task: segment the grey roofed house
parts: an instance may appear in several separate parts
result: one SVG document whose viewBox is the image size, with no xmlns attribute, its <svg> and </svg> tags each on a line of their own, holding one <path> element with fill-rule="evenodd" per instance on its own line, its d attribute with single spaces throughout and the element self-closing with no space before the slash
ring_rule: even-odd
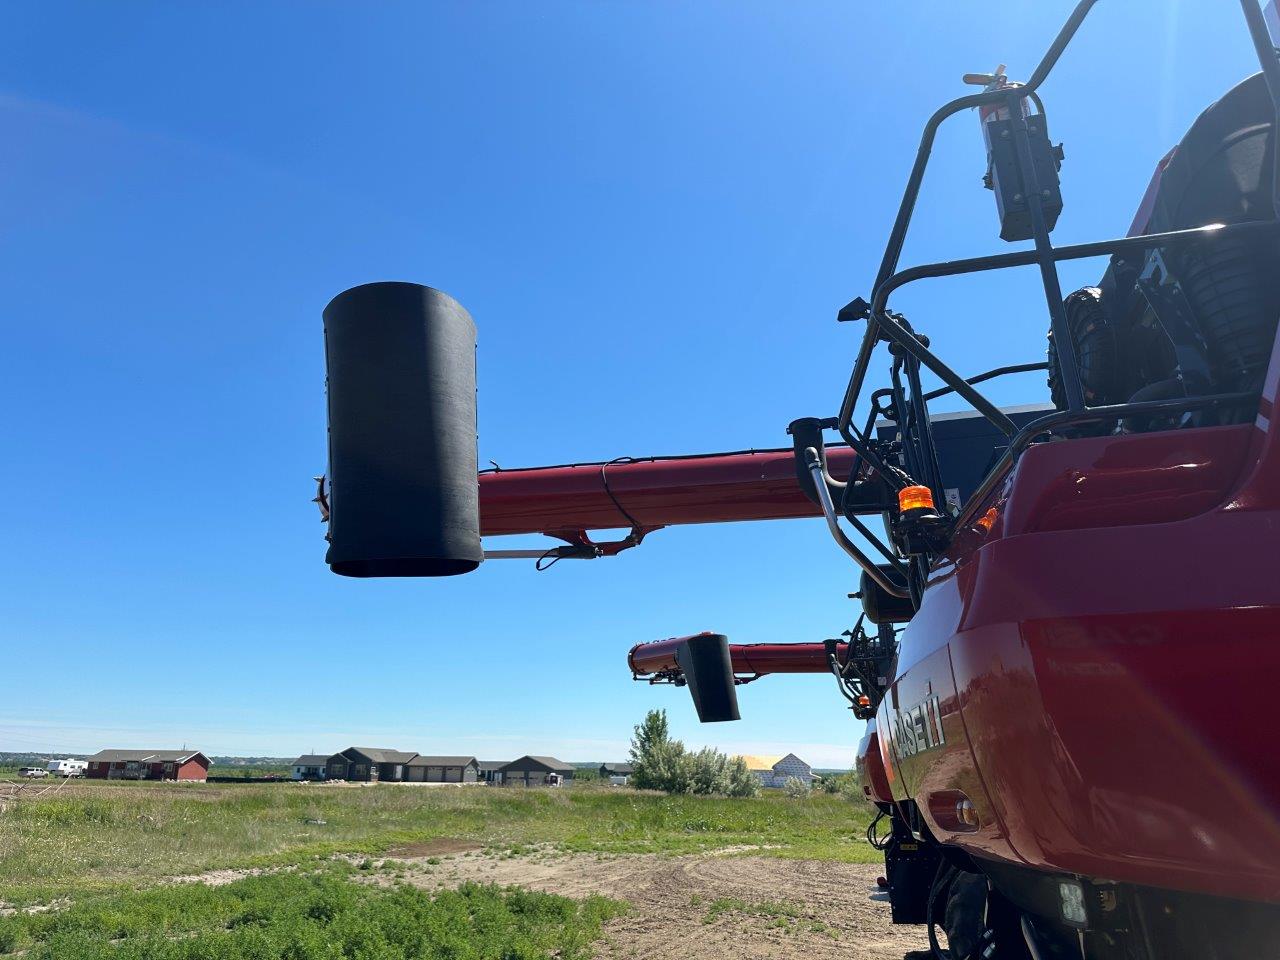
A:
<svg viewBox="0 0 1280 960">
<path fill-rule="evenodd" d="M 87 759 L 92 762 L 143 761 L 162 762 L 182 762 L 199 754 L 199 750 L 125 750 L 107 749 L 102 750 Z"/>
<path fill-rule="evenodd" d="M 576 769 L 571 765 L 552 757 L 544 756 L 527 755 L 502 766 L 497 772 L 501 777 L 502 785 L 538 786 L 547 784 L 550 775 L 557 775 L 563 780 L 572 780 Z"/>
<path fill-rule="evenodd" d="M 571 764 L 561 761 L 556 758 L 548 756 L 528 755 L 519 759 L 522 761 L 525 760 L 533 761 L 546 767 L 551 770 L 562 773 L 566 772 L 570 773 L 574 772 L 576 768 Z M 513 761 L 509 766 L 520 761 Z"/>
<path fill-rule="evenodd" d="M 478 760 L 479 779 L 489 783 L 501 778 L 495 776 L 500 769 L 509 761 L 491 760 Z"/>
<path fill-rule="evenodd" d="M 417 755 L 407 765 L 412 766 L 462 766 L 479 763 L 475 757 L 465 756 L 439 756 Z"/>
<path fill-rule="evenodd" d="M 331 779 L 341 779 L 363 782 L 386 781 L 403 781 L 407 764 L 417 756 L 416 752 L 402 751 L 386 748 L 351 747 L 326 758 L 326 778 Z"/>
<path fill-rule="evenodd" d="M 350 749 L 357 751 L 367 757 L 372 761 L 381 764 L 389 763 L 400 764 L 406 764 L 416 757 L 418 753 L 411 751 L 400 751 L 392 749 L 380 748 L 355 747 Z"/>
<path fill-rule="evenodd" d="M 406 765 L 405 781 L 415 782 L 474 783 L 479 779 L 479 763 L 475 757 L 465 756 L 432 756 L 418 755 Z"/>
<path fill-rule="evenodd" d="M 611 776 L 631 776 L 634 772 L 634 766 L 630 763 L 603 763 L 599 770 L 601 778 L 607 778 Z"/>
</svg>

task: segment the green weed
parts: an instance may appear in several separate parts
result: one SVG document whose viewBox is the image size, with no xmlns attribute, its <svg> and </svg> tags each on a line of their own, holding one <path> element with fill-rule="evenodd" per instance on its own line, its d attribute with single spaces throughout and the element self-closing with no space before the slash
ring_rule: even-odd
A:
<svg viewBox="0 0 1280 960">
<path fill-rule="evenodd" d="M 704 922 L 709 923 L 725 913 L 737 913 L 773 919 L 771 926 L 789 928 L 791 920 L 801 917 L 801 909 L 793 904 L 781 901 L 761 901 L 752 903 L 736 897 L 715 898 L 710 904 Z"/>
<path fill-rule="evenodd" d="M 247 878 L 219 887 L 191 884 L 89 898 L 62 911 L 0 917 L 0 953 L 23 951 L 24 960 L 226 960 L 315 960 L 350 957 L 362 960 L 527 960 L 556 957 L 566 960 L 583 960 L 600 934 L 601 923 L 626 909 L 622 904 L 596 896 L 579 903 L 556 895 L 470 884 L 433 895 L 402 884 L 391 888 L 352 883 L 342 868 L 334 867 L 314 874 L 284 873 Z"/>
</svg>

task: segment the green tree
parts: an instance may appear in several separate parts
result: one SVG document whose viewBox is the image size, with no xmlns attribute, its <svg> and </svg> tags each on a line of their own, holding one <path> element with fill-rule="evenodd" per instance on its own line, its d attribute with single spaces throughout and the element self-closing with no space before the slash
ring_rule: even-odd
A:
<svg viewBox="0 0 1280 960">
<path fill-rule="evenodd" d="M 744 761 L 737 757 L 731 758 L 710 747 L 692 753 L 688 752 L 681 741 L 671 739 L 665 710 L 649 711 L 642 723 L 635 727 L 631 748 L 631 761 L 635 767 L 631 783 L 641 789 L 655 789 L 675 794 L 685 793 L 726 796 L 755 796 L 758 792 L 758 781 L 747 769 Z"/>
<path fill-rule="evenodd" d="M 747 767 L 745 761 L 740 757 L 733 757 L 728 760 L 727 775 L 728 787 L 726 791 L 728 796 L 737 797 L 753 797 L 758 795 L 760 790 L 759 780 Z"/>
<path fill-rule="evenodd" d="M 638 788 L 663 790 L 669 792 L 685 792 L 688 779 L 684 761 L 685 750 L 682 742 L 670 740 L 668 719 L 664 710 L 651 710 L 646 715 L 643 722 L 634 728 L 634 736 L 631 743 L 630 758 L 634 768 L 631 783 Z"/>
<path fill-rule="evenodd" d="M 691 755 L 689 792 L 698 794 L 727 795 L 729 788 L 729 778 L 728 774 L 729 758 L 713 748 L 704 748 Z"/>
<path fill-rule="evenodd" d="M 641 765 L 657 745 L 670 742 L 669 725 L 665 710 L 650 710 L 646 715 L 643 722 L 634 728 L 634 734 L 630 747 L 630 759 L 633 765 Z"/>
<path fill-rule="evenodd" d="M 654 751 L 652 767 L 654 771 L 656 788 L 672 794 L 692 793 L 692 756 L 688 754 L 681 741 L 667 741 Z"/>
<path fill-rule="evenodd" d="M 793 799 L 801 799 L 809 796 L 811 791 L 809 784 L 798 778 L 793 776 L 787 778 L 783 787 L 784 793 L 789 797 Z"/>
</svg>

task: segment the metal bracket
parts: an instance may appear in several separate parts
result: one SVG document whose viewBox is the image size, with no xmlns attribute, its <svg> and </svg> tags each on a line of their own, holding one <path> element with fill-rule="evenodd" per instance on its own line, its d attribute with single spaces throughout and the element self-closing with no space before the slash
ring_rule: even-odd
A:
<svg viewBox="0 0 1280 960">
<path fill-rule="evenodd" d="M 659 526 L 635 526 L 625 538 L 616 541 L 600 542 L 592 541 L 585 530 L 569 531 L 547 531 L 546 535 L 566 542 L 567 546 L 556 546 L 548 549 L 542 548 L 499 550 L 485 550 L 484 555 L 485 560 L 502 559 L 533 559 L 539 562 L 539 569 L 544 569 L 562 559 L 590 560 L 602 557 L 614 556 L 623 551 L 639 545 L 647 534 L 663 528 Z"/>
<path fill-rule="evenodd" d="M 328 495 L 326 489 L 326 475 L 323 474 L 312 478 L 318 484 L 317 494 L 311 502 L 316 503 L 319 509 L 321 522 L 325 523 L 329 522 L 331 513 Z"/>
<path fill-rule="evenodd" d="M 650 676 L 632 676 L 633 681 L 640 682 L 645 682 L 650 685 L 671 684 L 680 687 L 687 686 L 688 681 L 680 670 L 673 670 L 661 671 Z M 755 681 L 767 675 L 758 673 L 747 676 L 733 676 L 734 685 L 744 685 Z"/>
</svg>

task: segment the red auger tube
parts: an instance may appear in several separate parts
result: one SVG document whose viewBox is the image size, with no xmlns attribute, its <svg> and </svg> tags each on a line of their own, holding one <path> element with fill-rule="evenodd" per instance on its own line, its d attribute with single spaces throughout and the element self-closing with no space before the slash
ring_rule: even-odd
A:
<svg viewBox="0 0 1280 960">
<path fill-rule="evenodd" d="M 675 457 L 625 458 L 609 462 L 486 471 L 480 474 L 481 533 L 485 536 L 639 527 L 650 528 L 687 524 L 818 517 L 820 509 L 807 498 L 797 482 L 793 452 L 790 448 Z M 831 446 L 827 451 L 829 470 L 835 477 L 848 477 L 856 456 L 851 449 Z"/>
<path fill-rule="evenodd" d="M 729 648 L 734 674 L 829 673 L 826 646 L 822 643 L 763 643 L 759 644 L 730 644 Z M 639 644 L 632 648 L 628 655 L 628 664 L 635 677 L 642 677 L 677 670 L 676 649 L 689 637 L 680 637 Z M 847 655 L 847 644 L 841 642 L 837 647 L 837 657 L 842 663 Z"/>
</svg>

